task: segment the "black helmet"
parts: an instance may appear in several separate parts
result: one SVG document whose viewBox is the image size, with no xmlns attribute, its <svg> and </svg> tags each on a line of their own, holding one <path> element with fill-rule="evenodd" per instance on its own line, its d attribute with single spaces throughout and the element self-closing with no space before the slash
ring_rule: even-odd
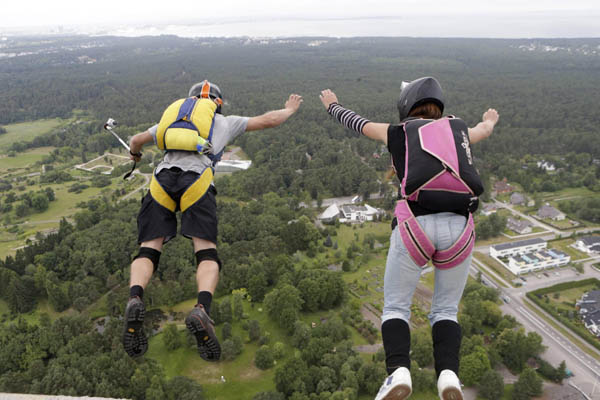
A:
<svg viewBox="0 0 600 400">
<path fill-rule="evenodd" d="M 188 95 L 189 97 L 208 98 L 213 99 L 217 104 L 217 112 L 220 113 L 221 109 L 221 105 L 223 104 L 222 95 L 220 90 L 218 86 L 205 80 L 195 84 L 190 88 Z"/>
<path fill-rule="evenodd" d="M 439 106 L 440 109 L 443 113 L 444 107 L 442 93 L 442 89 L 438 81 L 432 77 L 423 77 L 406 84 L 403 82 L 402 88 L 397 105 L 399 113 L 400 121 L 404 120 L 414 108 L 424 103 L 431 102 Z"/>
</svg>

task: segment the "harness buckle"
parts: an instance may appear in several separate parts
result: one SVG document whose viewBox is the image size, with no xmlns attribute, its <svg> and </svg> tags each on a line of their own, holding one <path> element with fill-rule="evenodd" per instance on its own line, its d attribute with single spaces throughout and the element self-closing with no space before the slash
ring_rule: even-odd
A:
<svg viewBox="0 0 600 400">
<path fill-rule="evenodd" d="M 476 197 L 471 197 L 468 205 L 467 208 L 469 212 L 469 213 L 473 213 L 478 209 L 479 203 L 479 198 L 475 196 Z"/>
</svg>

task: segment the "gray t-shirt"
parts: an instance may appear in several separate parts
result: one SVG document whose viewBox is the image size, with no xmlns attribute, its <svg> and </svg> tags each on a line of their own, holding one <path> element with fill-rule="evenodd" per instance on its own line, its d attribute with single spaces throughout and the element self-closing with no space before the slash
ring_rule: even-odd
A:
<svg viewBox="0 0 600 400">
<path fill-rule="evenodd" d="M 214 155 L 217 154 L 223 150 L 227 144 L 231 142 L 245 131 L 249 118 L 237 116 L 224 116 L 220 114 L 215 114 L 212 141 Z M 212 161 L 207 156 L 194 152 L 173 150 L 166 152 L 163 159 L 157 167 L 155 172 L 157 173 L 166 168 L 177 167 L 185 171 L 193 171 L 201 174 L 206 168 L 212 165 Z M 158 125 L 155 125 L 148 129 L 153 138 L 155 145 L 157 141 L 156 137 Z"/>
</svg>

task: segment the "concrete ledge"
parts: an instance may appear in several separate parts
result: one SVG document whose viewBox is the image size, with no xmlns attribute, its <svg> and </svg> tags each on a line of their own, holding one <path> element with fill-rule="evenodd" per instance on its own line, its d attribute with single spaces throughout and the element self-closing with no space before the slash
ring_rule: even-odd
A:
<svg viewBox="0 0 600 400">
<path fill-rule="evenodd" d="M 0 393 L 0 400 L 70 400 L 78 399 L 93 400 L 127 400 L 125 399 L 113 399 L 94 397 L 86 397 L 88 396 L 80 397 L 65 396 L 55 395 L 45 395 L 23 394 Z"/>
</svg>

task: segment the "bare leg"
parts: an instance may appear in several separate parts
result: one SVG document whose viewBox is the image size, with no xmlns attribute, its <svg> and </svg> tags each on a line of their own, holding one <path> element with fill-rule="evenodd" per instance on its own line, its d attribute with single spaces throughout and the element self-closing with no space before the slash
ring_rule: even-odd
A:
<svg viewBox="0 0 600 400">
<path fill-rule="evenodd" d="M 219 268 L 218 263 L 212 260 L 204 260 L 198 264 L 197 268 L 196 279 L 198 290 L 198 292 L 207 291 L 213 295 L 219 280 Z M 216 248 L 216 244 L 203 239 L 192 237 L 194 248 L 194 252 L 205 249 Z"/>
<path fill-rule="evenodd" d="M 154 267 L 152 261 L 146 257 L 142 257 L 134 260 L 131 265 L 130 280 L 130 287 L 137 285 L 141 286 L 142 288 L 146 288 L 154 272 Z M 148 247 L 161 252 L 164 238 L 153 239 L 153 240 L 141 243 L 140 247 Z"/>
</svg>

